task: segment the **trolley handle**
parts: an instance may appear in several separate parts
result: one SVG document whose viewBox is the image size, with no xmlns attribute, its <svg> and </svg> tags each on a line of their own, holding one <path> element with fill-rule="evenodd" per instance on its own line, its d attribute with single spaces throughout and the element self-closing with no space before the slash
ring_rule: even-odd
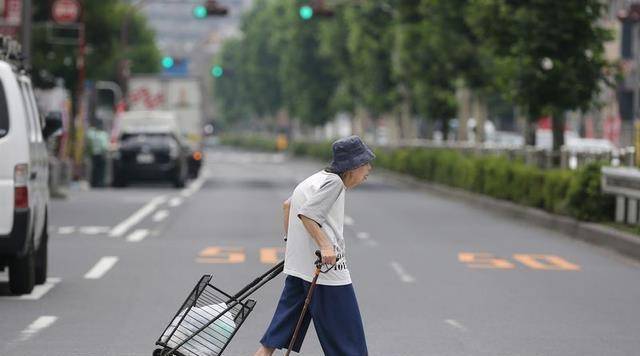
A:
<svg viewBox="0 0 640 356">
<path fill-rule="evenodd" d="M 322 255 L 320 250 L 316 250 L 315 253 L 316 257 L 317 255 L 317 259 L 314 263 L 317 269 L 321 269 L 322 265 L 323 265 L 322 260 Z M 326 273 L 328 272 L 335 267 L 337 263 L 340 259 L 339 257 L 336 257 L 336 264 L 333 265 L 328 269 L 324 271 L 321 271 L 321 273 Z"/>
</svg>

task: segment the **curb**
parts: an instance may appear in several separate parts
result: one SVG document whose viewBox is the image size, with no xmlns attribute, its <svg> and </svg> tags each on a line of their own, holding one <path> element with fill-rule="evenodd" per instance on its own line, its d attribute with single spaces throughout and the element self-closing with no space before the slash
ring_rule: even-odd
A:
<svg viewBox="0 0 640 356">
<path fill-rule="evenodd" d="M 564 233 L 574 239 L 583 241 L 612 250 L 629 257 L 640 260 L 640 237 L 605 225 L 580 221 L 574 218 L 550 213 L 540 209 L 520 205 L 510 202 L 438 184 L 422 181 L 413 177 L 392 172 L 378 168 L 375 173 L 385 179 L 401 183 L 408 186 L 429 191 L 443 197 L 456 199 L 484 209 L 490 209 L 504 215 L 528 221 L 546 228 Z"/>
</svg>

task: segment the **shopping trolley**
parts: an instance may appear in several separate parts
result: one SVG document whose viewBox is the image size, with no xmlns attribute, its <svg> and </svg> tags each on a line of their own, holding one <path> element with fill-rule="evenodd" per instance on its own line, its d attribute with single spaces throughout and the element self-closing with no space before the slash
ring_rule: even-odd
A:
<svg viewBox="0 0 640 356">
<path fill-rule="evenodd" d="M 201 278 L 159 338 L 156 342 L 157 347 L 153 352 L 153 356 L 216 356 L 221 355 L 237 331 L 242 325 L 255 306 L 256 301 L 248 298 L 253 293 L 282 272 L 284 267 L 284 260 L 265 273 L 251 282 L 234 295 L 228 294 L 211 284 L 212 275 L 205 275 Z"/>
</svg>

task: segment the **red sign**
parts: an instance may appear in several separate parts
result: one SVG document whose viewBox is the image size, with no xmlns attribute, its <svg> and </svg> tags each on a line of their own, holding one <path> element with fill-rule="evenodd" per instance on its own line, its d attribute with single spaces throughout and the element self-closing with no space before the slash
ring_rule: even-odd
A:
<svg viewBox="0 0 640 356">
<path fill-rule="evenodd" d="M 80 14 L 80 5 L 77 0 L 56 0 L 52 6 L 52 17 L 55 22 L 61 24 L 71 23 L 76 22 Z"/>
</svg>

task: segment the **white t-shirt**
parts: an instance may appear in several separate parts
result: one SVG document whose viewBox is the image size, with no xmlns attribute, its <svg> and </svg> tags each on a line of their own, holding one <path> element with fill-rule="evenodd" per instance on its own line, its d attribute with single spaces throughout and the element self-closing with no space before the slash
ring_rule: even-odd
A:
<svg viewBox="0 0 640 356">
<path fill-rule="evenodd" d="M 305 228 L 301 220 L 298 216 L 303 215 L 317 222 L 334 247 L 336 255 L 339 259 L 336 266 L 327 273 L 321 273 L 317 281 L 320 285 L 346 285 L 352 283 L 347 263 L 343 233 L 345 193 L 346 188 L 338 175 L 323 170 L 314 174 L 297 185 L 290 199 L 290 210 L 287 241 L 286 246 L 284 273 L 311 282 L 314 276 L 316 256 L 315 251 L 320 249 L 315 241 Z"/>
</svg>

